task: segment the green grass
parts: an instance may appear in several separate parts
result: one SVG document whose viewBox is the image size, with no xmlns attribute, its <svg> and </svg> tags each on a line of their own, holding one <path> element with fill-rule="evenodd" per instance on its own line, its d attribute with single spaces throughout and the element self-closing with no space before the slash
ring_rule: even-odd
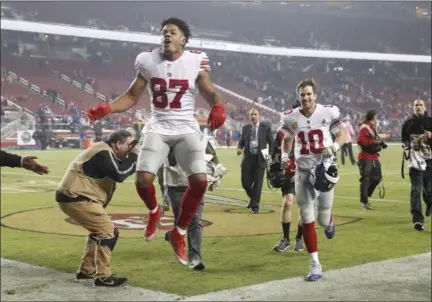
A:
<svg viewBox="0 0 432 302">
<path fill-rule="evenodd" d="M 133 285 L 187 296 L 303 275 L 307 272 L 309 264 L 307 252 L 278 254 L 271 250 L 274 244 L 280 239 L 280 235 L 204 238 L 203 247 L 203 256 L 208 269 L 203 272 L 195 272 L 178 264 L 172 254 L 171 248 L 160 238 L 148 243 L 138 238 L 120 238 L 112 257 L 112 269 L 119 275 L 127 276 Z M 426 231 L 422 233 L 414 231 L 409 210 L 409 179 L 403 180 L 400 175 L 400 163 L 401 151 L 399 146 L 390 146 L 382 155 L 382 163 L 386 193 L 385 199 L 393 202 L 381 200 L 372 201 L 377 210 L 365 212 L 360 209 L 358 195 L 359 195 L 358 168 L 350 166 L 340 166 L 341 179 L 336 188 L 336 196 L 333 211 L 335 215 L 361 218 L 359 221 L 337 227 L 337 233 L 333 240 L 326 240 L 322 229 L 318 229 L 320 257 L 324 270 L 343 268 L 369 262 L 428 252 L 431 251 L 430 217 L 426 221 Z M 78 266 L 86 237 L 43 234 L 14 230 L 2 227 L 1 232 L 1 249 L 2 257 L 53 268 L 73 273 Z M 51 182 L 59 181 L 70 161 L 78 151 L 74 150 L 41 152 L 19 152 L 23 154 L 37 154 L 41 161 L 49 165 L 51 170 L 50 177 L 41 177 L 19 169 L 2 168 L 2 195 L 1 206 L 2 216 L 15 212 L 49 206 L 55 206 L 54 192 L 7 193 L 25 189 L 31 190 L 32 186 L 38 185 L 42 189 L 52 190 L 56 187 Z M 235 155 L 235 149 L 218 149 L 218 153 L 222 163 L 228 167 L 229 172 L 223 180 L 222 186 L 213 192 L 218 195 L 246 200 L 240 184 L 240 157 Z M 113 204 L 120 205 L 125 203 L 144 207 L 137 196 L 132 182 L 121 184 L 115 195 Z M 270 192 L 265 186 L 261 202 L 279 205 L 281 201 L 280 192 Z M 281 224 L 276 215 L 274 224 Z M 220 214 L 227 216 L 223 219 L 230 219 L 230 214 Z M 213 224 L 210 228 L 218 228 L 218 224 Z M 50 217 L 39 217 L 46 220 Z M 377 192 L 373 196 L 378 199 Z"/>
</svg>

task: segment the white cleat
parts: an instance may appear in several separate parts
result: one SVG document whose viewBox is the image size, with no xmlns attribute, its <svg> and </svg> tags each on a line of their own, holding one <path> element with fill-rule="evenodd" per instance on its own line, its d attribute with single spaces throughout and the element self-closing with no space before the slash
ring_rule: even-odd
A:
<svg viewBox="0 0 432 302">
<path fill-rule="evenodd" d="M 311 266 L 311 270 L 310 272 L 305 278 L 306 281 L 315 281 L 319 280 L 322 276 L 322 268 L 321 264 L 315 261 L 312 261 Z"/>
</svg>

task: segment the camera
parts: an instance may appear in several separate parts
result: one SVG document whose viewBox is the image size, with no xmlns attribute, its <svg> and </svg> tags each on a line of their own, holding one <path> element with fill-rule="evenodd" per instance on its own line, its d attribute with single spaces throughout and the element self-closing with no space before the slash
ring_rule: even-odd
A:
<svg viewBox="0 0 432 302">
<path fill-rule="evenodd" d="M 385 142 L 381 141 L 380 144 L 380 146 L 383 148 L 381 149 L 386 149 L 387 148 L 387 144 Z"/>
</svg>

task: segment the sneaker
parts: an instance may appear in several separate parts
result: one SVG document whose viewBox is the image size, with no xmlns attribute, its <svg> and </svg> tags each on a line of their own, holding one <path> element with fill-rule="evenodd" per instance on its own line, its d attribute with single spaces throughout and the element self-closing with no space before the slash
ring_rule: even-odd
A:
<svg viewBox="0 0 432 302">
<path fill-rule="evenodd" d="M 146 228 L 144 234 L 144 238 L 146 241 L 150 241 L 155 237 L 157 232 L 159 228 L 159 222 L 162 215 L 162 209 L 158 204 L 157 211 L 153 214 L 149 213 Z"/>
<path fill-rule="evenodd" d="M 304 246 L 302 238 L 297 239 L 296 237 L 296 242 L 295 246 L 294 251 L 302 251 L 304 250 Z"/>
<path fill-rule="evenodd" d="M 311 270 L 310 272 L 305 278 L 306 281 L 315 281 L 319 280 L 322 276 L 322 268 L 321 264 L 315 261 L 312 261 L 311 266 Z"/>
<path fill-rule="evenodd" d="M 194 259 L 190 261 L 190 263 L 189 268 L 200 271 L 205 269 L 205 266 L 203 262 L 199 259 Z"/>
<path fill-rule="evenodd" d="M 335 235 L 335 225 L 334 220 L 332 223 L 325 228 L 325 234 L 328 239 L 332 239 Z"/>
<path fill-rule="evenodd" d="M 96 272 L 97 271 L 95 271 L 91 273 L 85 273 L 80 271 L 75 274 L 75 278 L 74 281 L 77 282 L 85 280 L 90 280 L 94 279 Z"/>
<path fill-rule="evenodd" d="M 362 209 L 367 210 L 373 210 L 373 208 L 370 203 L 365 203 L 367 204 L 362 203 L 361 205 Z"/>
<path fill-rule="evenodd" d="M 414 225 L 414 229 L 418 231 L 424 231 L 424 228 L 423 223 L 419 222 L 415 222 Z"/>
<path fill-rule="evenodd" d="M 174 250 L 175 256 L 181 264 L 186 265 L 187 265 L 187 258 L 185 254 L 185 235 L 181 235 L 175 227 L 172 231 L 168 231 L 165 235 L 165 240 L 169 242 Z"/>
<path fill-rule="evenodd" d="M 113 275 L 111 275 L 111 276 L 99 278 L 96 278 L 94 282 L 93 287 L 116 287 L 125 285 L 128 279 L 126 278 L 116 277 Z"/>
<path fill-rule="evenodd" d="M 290 243 L 286 238 L 282 238 L 279 243 L 273 247 L 273 250 L 278 252 L 282 253 L 288 250 L 291 246 L 290 247 Z"/>
</svg>

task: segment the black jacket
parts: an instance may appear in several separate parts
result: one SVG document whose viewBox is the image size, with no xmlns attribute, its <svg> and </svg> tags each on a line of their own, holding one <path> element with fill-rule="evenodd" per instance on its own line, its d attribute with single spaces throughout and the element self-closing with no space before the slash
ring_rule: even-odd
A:
<svg viewBox="0 0 432 302">
<path fill-rule="evenodd" d="M 61 202 L 66 202 L 88 200 L 100 203 L 106 206 L 111 199 L 116 187 L 116 183 L 121 183 L 128 177 L 134 173 L 138 156 L 131 152 L 126 159 L 122 160 L 118 159 L 109 145 L 104 142 L 97 142 L 81 153 L 72 161 L 57 188 L 56 197 L 56 201 Z"/>
<path fill-rule="evenodd" d="M 264 122 L 260 122 L 259 125 L 257 134 L 258 138 L 258 156 L 259 160 L 258 163 L 261 168 L 265 168 L 266 164 L 266 160 L 263 156 L 261 152 L 262 149 L 266 149 L 268 144 L 270 152 L 273 148 L 273 138 L 270 126 Z M 242 132 L 240 138 L 238 142 L 238 149 L 244 149 L 244 158 L 251 156 L 250 148 L 250 144 L 252 133 L 252 124 L 242 126 Z"/>
<path fill-rule="evenodd" d="M 412 140 L 411 135 L 422 134 L 426 131 L 432 131 L 432 118 L 425 112 L 424 116 L 419 117 L 414 115 L 409 119 L 405 121 L 402 127 L 402 134 L 401 132 L 402 143 L 407 147 L 409 147 Z M 432 145 L 432 140 L 429 140 L 429 145 Z"/>
<path fill-rule="evenodd" d="M 6 152 L 2 150 L 0 150 L 0 166 L 3 167 L 5 166 L 10 167 L 21 167 L 21 161 L 22 157 L 17 155 Z"/>
</svg>

